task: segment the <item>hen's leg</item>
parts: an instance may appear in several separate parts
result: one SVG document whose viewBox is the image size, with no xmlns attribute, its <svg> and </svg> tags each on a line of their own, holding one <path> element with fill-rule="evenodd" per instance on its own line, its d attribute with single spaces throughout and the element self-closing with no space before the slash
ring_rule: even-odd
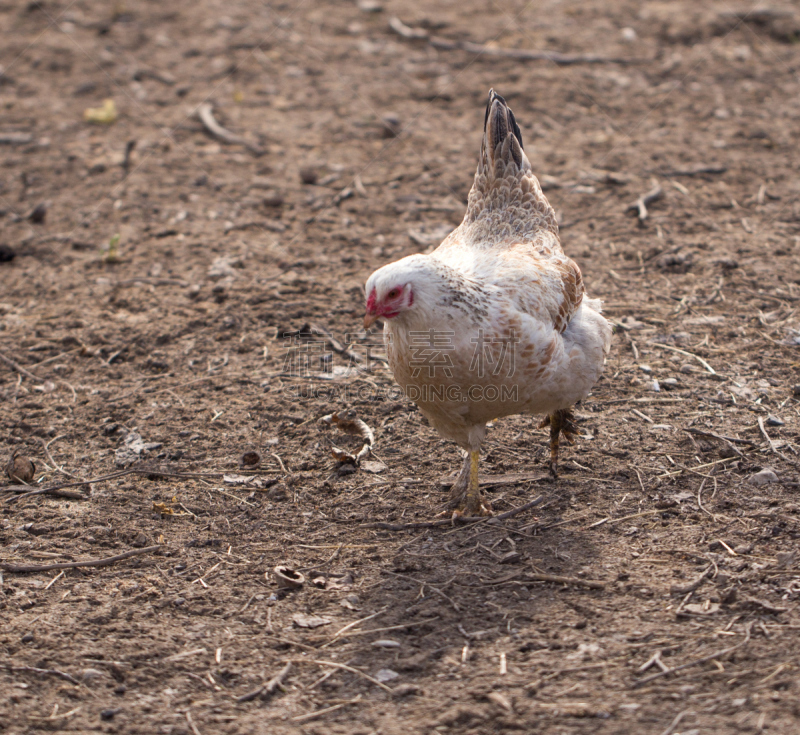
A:
<svg viewBox="0 0 800 735">
<path fill-rule="evenodd" d="M 450 491 L 450 502 L 456 514 L 470 516 L 491 515 L 491 510 L 489 504 L 484 498 L 480 490 L 478 472 L 480 451 L 473 451 L 465 454 L 462 468 Z"/>
<path fill-rule="evenodd" d="M 549 469 L 552 477 L 558 478 L 558 464 L 559 442 L 561 433 L 570 445 L 574 443 L 572 437 L 577 434 L 577 428 L 574 422 L 574 415 L 571 409 L 563 409 L 555 412 L 545 418 L 539 426 L 541 428 L 548 426 L 550 427 L 550 458 Z"/>
</svg>

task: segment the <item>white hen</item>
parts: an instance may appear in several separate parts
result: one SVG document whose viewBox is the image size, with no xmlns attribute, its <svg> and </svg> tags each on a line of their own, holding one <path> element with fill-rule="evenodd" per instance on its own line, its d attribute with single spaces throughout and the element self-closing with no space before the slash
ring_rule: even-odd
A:
<svg viewBox="0 0 800 735">
<path fill-rule="evenodd" d="M 464 220 L 431 255 L 416 254 L 380 268 L 367 279 L 365 328 L 382 318 L 390 366 L 398 383 L 442 436 L 455 442 L 466 451 L 463 466 L 450 494 L 454 508 L 471 516 L 490 512 L 479 490 L 478 460 L 488 421 L 519 413 L 544 414 L 551 433 L 551 472 L 556 475 L 559 436 L 562 432 L 568 440 L 573 430 L 569 408 L 586 396 L 601 374 L 610 343 L 611 327 L 601 315 L 600 301 L 586 298 L 580 268 L 561 251 L 556 219 L 523 150 L 520 130 L 504 99 L 491 91 L 486 113 L 481 155 Z"/>
</svg>

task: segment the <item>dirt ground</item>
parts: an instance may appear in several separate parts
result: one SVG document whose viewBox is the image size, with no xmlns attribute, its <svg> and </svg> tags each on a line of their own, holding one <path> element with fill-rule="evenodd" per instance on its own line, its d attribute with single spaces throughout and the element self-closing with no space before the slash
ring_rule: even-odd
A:
<svg viewBox="0 0 800 735">
<path fill-rule="evenodd" d="M 800 13 L 788 4 L 754 12 L 749 4 L 589 0 L 431 3 L 390 0 L 352 2 L 11 2 L 0 2 L 0 355 L 0 454 L 34 459 L 37 487 L 91 479 L 143 466 L 162 472 L 121 474 L 55 495 L 26 495 L 1 487 L 0 556 L 5 565 L 48 565 L 142 552 L 106 566 L 3 573 L 0 590 L 0 721 L 3 732 L 360 734 L 505 732 L 635 734 L 795 732 L 800 714 L 800 594 L 798 448 L 800 441 L 800 196 L 796 152 L 800 110 Z M 477 160 L 488 88 L 505 96 L 518 117 L 529 158 L 560 218 L 563 244 L 617 328 L 605 375 L 578 411 L 582 437 L 564 452 L 560 479 L 546 478 L 547 436 L 535 417 L 505 418 L 491 429 L 481 470 L 496 514 L 542 497 L 540 505 L 508 518 L 476 525 L 388 528 L 435 519 L 459 457 L 395 389 L 375 335 L 362 332 L 363 284 L 374 268 L 436 244 L 461 218 Z M 375 456 L 358 471 L 337 465 L 330 446 L 357 451 L 361 442 L 318 419 L 351 408 L 375 431 Z M 498 56 L 496 49 L 543 50 L 605 58 L 568 65 Z M 238 143 L 212 138 L 194 113 L 204 101 Z M 642 223 L 627 206 L 657 186 L 661 192 Z M 112 98 L 119 116 L 109 125 L 83 119 Z M 305 575 L 300 590 L 278 586 L 278 564 Z M 429 37 L 404 38 L 389 26 L 393 16 Z M 257 469 L 239 466 L 247 450 L 261 455 Z M 282 672 L 281 685 L 242 700 Z"/>
</svg>

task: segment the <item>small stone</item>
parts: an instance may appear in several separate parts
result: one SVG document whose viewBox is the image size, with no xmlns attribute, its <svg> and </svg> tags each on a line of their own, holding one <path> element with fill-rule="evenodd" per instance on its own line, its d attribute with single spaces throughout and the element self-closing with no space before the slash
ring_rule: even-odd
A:
<svg viewBox="0 0 800 735">
<path fill-rule="evenodd" d="M 115 694 L 120 696 L 125 694 L 127 690 L 127 686 L 124 684 L 120 684 L 113 688 L 114 695 Z"/>
<path fill-rule="evenodd" d="M 371 645 L 374 647 L 383 648 L 392 648 L 397 649 L 401 647 L 401 645 L 398 641 L 391 639 L 381 639 L 379 640 L 373 641 Z"/>
<path fill-rule="evenodd" d="M 282 207 L 284 203 L 284 197 L 281 193 L 276 191 L 276 192 L 267 193 L 263 199 L 263 205 L 267 207 Z"/>
<path fill-rule="evenodd" d="M 118 707 L 114 709 L 105 709 L 101 711 L 100 715 L 102 720 L 109 721 L 113 719 L 116 714 L 120 711 Z"/>
<path fill-rule="evenodd" d="M 505 695 L 500 692 L 495 691 L 487 694 L 487 699 L 502 709 L 508 712 L 514 712 L 510 701 Z"/>
<path fill-rule="evenodd" d="M 377 13 L 383 11 L 383 5 L 375 0 L 357 0 L 357 8 L 363 12 L 370 13 Z"/>
<path fill-rule="evenodd" d="M 0 262 L 9 262 L 16 257 L 16 251 L 9 246 L 4 244 L 0 244 Z"/>
<path fill-rule="evenodd" d="M 792 389 L 793 395 L 795 397 L 800 397 L 800 384 L 795 384 Z"/>
<path fill-rule="evenodd" d="M 302 183 L 309 185 L 312 185 L 317 183 L 319 177 L 318 172 L 315 168 L 311 167 L 302 167 L 299 172 Z"/>
<path fill-rule="evenodd" d="M 661 381 L 661 386 L 666 390 L 673 390 L 679 387 L 679 383 L 677 379 L 673 378 L 667 378 Z"/>
<path fill-rule="evenodd" d="M 686 363 L 680 366 L 680 372 L 683 374 L 690 374 L 696 371 L 695 367 L 691 364 Z"/>
<path fill-rule="evenodd" d="M 383 138 L 393 138 L 399 136 L 402 130 L 401 119 L 393 113 L 386 113 L 381 119 Z"/>
<path fill-rule="evenodd" d="M 22 636 L 21 641 L 23 643 L 29 643 L 33 642 L 34 638 L 35 637 L 31 634 L 29 633 Z"/>
<path fill-rule="evenodd" d="M 653 392 L 660 392 L 661 389 L 658 381 L 657 380 L 653 380 L 646 385 L 646 389 Z"/>
<path fill-rule="evenodd" d="M 292 616 L 293 623 L 297 626 L 304 628 L 315 628 L 330 624 L 333 621 L 329 618 L 321 616 L 310 615 L 302 613 L 297 613 Z"/>
<path fill-rule="evenodd" d="M 777 417 L 770 414 L 766 420 L 766 425 L 770 426 L 778 427 L 786 425 L 784 421 Z"/>
<path fill-rule="evenodd" d="M 83 670 L 81 674 L 81 678 L 85 683 L 90 685 L 96 683 L 100 680 L 105 677 L 105 673 L 100 670 L 92 668 L 88 668 Z"/>
<path fill-rule="evenodd" d="M 395 697 L 402 697 L 414 695 L 419 693 L 421 689 L 417 686 L 412 684 L 400 684 L 393 688 L 392 693 Z"/>
<path fill-rule="evenodd" d="M 749 484 L 760 486 L 778 482 L 779 479 L 775 472 L 769 469 L 764 469 L 750 476 L 747 480 Z"/>
<path fill-rule="evenodd" d="M 37 224 L 41 224 L 45 222 L 48 207 L 46 203 L 40 203 L 32 210 L 28 216 L 28 218 L 32 223 Z"/>
<path fill-rule="evenodd" d="M 274 502 L 281 502 L 287 500 L 289 496 L 288 487 L 283 483 L 278 483 L 267 490 L 267 495 L 268 499 Z"/>
<path fill-rule="evenodd" d="M 641 364 L 638 366 L 641 371 L 647 374 L 651 374 L 652 373 L 652 369 L 649 365 L 643 364 Z"/>
<path fill-rule="evenodd" d="M 636 31 L 630 27 L 626 27 L 621 30 L 621 34 L 623 41 L 628 42 L 632 42 L 636 41 L 638 37 Z"/>
<path fill-rule="evenodd" d="M 380 682 L 383 683 L 394 680 L 400 676 L 397 672 L 387 668 L 388 669 L 382 669 L 377 672 L 375 676 L 375 679 Z"/>
</svg>

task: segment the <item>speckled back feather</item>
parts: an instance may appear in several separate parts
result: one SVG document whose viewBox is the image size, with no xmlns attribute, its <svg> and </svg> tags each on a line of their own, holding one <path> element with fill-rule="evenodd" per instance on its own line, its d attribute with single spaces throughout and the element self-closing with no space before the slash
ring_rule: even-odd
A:
<svg viewBox="0 0 800 735">
<path fill-rule="evenodd" d="M 465 236 L 474 241 L 488 244 L 510 239 L 526 241 L 546 251 L 560 250 L 555 213 L 543 193 L 522 146 L 521 133 L 514 116 L 503 98 L 491 90 L 486 112 L 480 159 L 469 196 L 467 213 L 461 226 Z"/>
</svg>

